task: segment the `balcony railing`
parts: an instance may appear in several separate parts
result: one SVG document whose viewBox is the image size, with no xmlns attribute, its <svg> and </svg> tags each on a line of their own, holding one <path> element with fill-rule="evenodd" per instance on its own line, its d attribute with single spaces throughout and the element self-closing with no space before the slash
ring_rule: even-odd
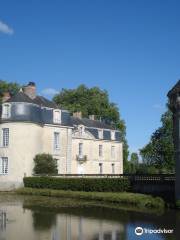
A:
<svg viewBox="0 0 180 240">
<path fill-rule="evenodd" d="M 76 155 L 76 160 L 81 163 L 88 161 L 87 160 L 87 155 Z"/>
</svg>

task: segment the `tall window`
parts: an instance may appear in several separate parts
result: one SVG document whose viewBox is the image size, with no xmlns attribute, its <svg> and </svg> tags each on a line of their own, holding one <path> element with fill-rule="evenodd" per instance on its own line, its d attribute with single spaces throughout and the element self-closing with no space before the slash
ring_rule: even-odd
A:
<svg viewBox="0 0 180 240">
<path fill-rule="evenodd" d="M 99 157 L 102 157 L 103 155 L 103 146 L 101 145 L 99 145 Z"/>
<path fill-rule="evenodd" d="M 112 174 L 115 174 L 115 164 L 113 162 L 111 166 L 112 166 Z"/>
<path fill-rule="evenodd" d="M 0 174 L 6 175 L 7 173 L 8 175 L 8 158 L 7 157 L 4 157 L 0 158 Z"/>
<path fill-rule="evenodd" d="M 102 174 L 103 172 L 103 164 L 101 163 L 99 163 L 99 173 Z"/>
<path fill-rule="evenodd" d="M 54 149 L 56 150 L 60 149 L 60 133 L 58 132 L 54 132 Z"/>
<path fill-rule="evenodd" d="M 115 146 L 111 146 L 111 157 L 114 158 L 115 158 Z"/>
<path fill-rule="evenodd" d="M 9 128 L 3 128 L 2 131 L 2 147 L 8 147 L 9 145 Z"/>
<path fill-rule="evenodd" d="M 61 123 L 61 111 L 59 110 L 54 110 L 54 114 L 53 112 L 54 116 L 54 123 Z"/>
<path fill-rule="evenodd" d="M 83 156 L 83 143 L 79 143 L 79 156 Z"/>
<path fill-rule="evenodd" d="M 3 118 L 10 118 L 10 104 L 3 104 L 2 117 Z"/>
</svg>

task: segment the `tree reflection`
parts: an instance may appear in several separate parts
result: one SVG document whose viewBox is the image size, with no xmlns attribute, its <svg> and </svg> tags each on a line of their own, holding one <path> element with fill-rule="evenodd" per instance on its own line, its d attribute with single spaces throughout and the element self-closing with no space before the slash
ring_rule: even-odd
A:
<svg viewBox="0 0 180 240">
<path fill-rule="evenodd" d="M 35 230 L 47 230 L 52 228 L 52 226 L 56 225 L 56 214 L 52 212 L 33 211 L 32 213 L 33 221 L 33 225 Z"/>
</svg>

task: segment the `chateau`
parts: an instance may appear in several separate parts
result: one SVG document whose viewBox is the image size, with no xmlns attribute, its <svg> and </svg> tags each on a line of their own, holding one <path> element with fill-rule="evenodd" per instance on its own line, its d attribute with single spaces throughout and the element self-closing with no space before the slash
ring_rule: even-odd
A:
<svg viewBox="0 0 180 240">
<path fill-rule="evenodd" d="M 66 110 L 61 109 L 53 102 L 41 96 L 36 95 L 36 88 L 35 83 L 31 82 L 26 86 L 22 88 L 17 94 L 11 97 L 9 93 L 5 93 L 0 108 L 0 189 L 14 188 L 22 185 L 24 176 L 31 176 L 33 172 L 34 163 L 33 159 L 37 153 L 48 153 L 57 159 L 59 174 L 123 174 L 123 153 L 120 132 L 102 121 L 94 120 L 94 115 L 89 116 L 89 118 L 82 118 L 81 112 L 77 112 L 72 115 Z"/>
</svg>

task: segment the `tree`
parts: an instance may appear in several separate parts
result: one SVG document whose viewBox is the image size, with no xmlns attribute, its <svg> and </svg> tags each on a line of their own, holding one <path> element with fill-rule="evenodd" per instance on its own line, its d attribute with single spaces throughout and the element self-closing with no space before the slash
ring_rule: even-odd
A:
<svg viewBox="0 0 180 240">
<path fill-rule="evenodd" d="M 42 154 L 37 154 L 34 159 L 35 166 L 34 167 L 33 172 L 36 174 L 56 174 L 58 173 L 57 164 L 57 160 L 52 157 L 52 155 L 44 153 Z"/>
<path fill-rule="evenodd" d="M 135 164 L 133 165 L 138 165 L 139 161 L 139 158 L 137 153 L 133 152 L 131 155 L 131 160 L 130 158 L 131 163 Z"/>
<path fill-rule="evenodd" d="M 16 94 L 19 90 L 20 89 L 20 85 L 16 83 L 11 82 L 9 83 L 3 80 L 0 80 L 0 103 L 2 100 L 3 94 L 6 92 L 8 92 L 12 95 Z"/>
<path fill-rule="evenodd" d="M 161 120 L 162 126 L 157 129 L 152 135 L 150 141 L 145 147 L 140 150 L 140 154 L 142 157 L 143 163 L 144 163 L 149 166 L 154 166 L 154 168 L 158 169 L 160 174 L 161 173 L 170 173 L 174 172 L 175 164 L 174 158 L 174 154 L 173 135 L 172 137 L 173 131 L 173 127 L 172 114 L 170 110 L 168 110 L 162 115 Z"/>
<path fill-rule="evenodd" d="M 68 110 L 72 113 L 77 111 L 81 111 L 83 117 L 87 117 L 90 115 L 96 115 L 97 118 L 106 121 L 106 123 L 110 124 L 115 127 L 121 131 L 121 133 L 123 144 L 123 156 L 124 168 L 125 166 L 126 168 L 129 151 L 128 153 L 128 146 L 126 138 L 126 128 L 124 120 L 121 119 L 120 116 L 119 110 L 116 104 L 109 101 L 109 97 L 107 91 L 103 90 L 99 89 L 101 88 L 95 87 L 89 88 L 84 85 L 80 85 L 80 86 L 74 89 L 62 89 L 62 90 L 59 94 L 55 95 L 53 99 L 59 106 Z"/>
<path fill-rule="evenodd" d="M 126 166 L 125 170 L 124 168 L 124 173 L 131 174 L 135 174 L 137 172 L 139 165 L 139 158 L 137 153 L 134 152 L 131 154 L 130 161 L 127 161 Z"/>
</svg>

